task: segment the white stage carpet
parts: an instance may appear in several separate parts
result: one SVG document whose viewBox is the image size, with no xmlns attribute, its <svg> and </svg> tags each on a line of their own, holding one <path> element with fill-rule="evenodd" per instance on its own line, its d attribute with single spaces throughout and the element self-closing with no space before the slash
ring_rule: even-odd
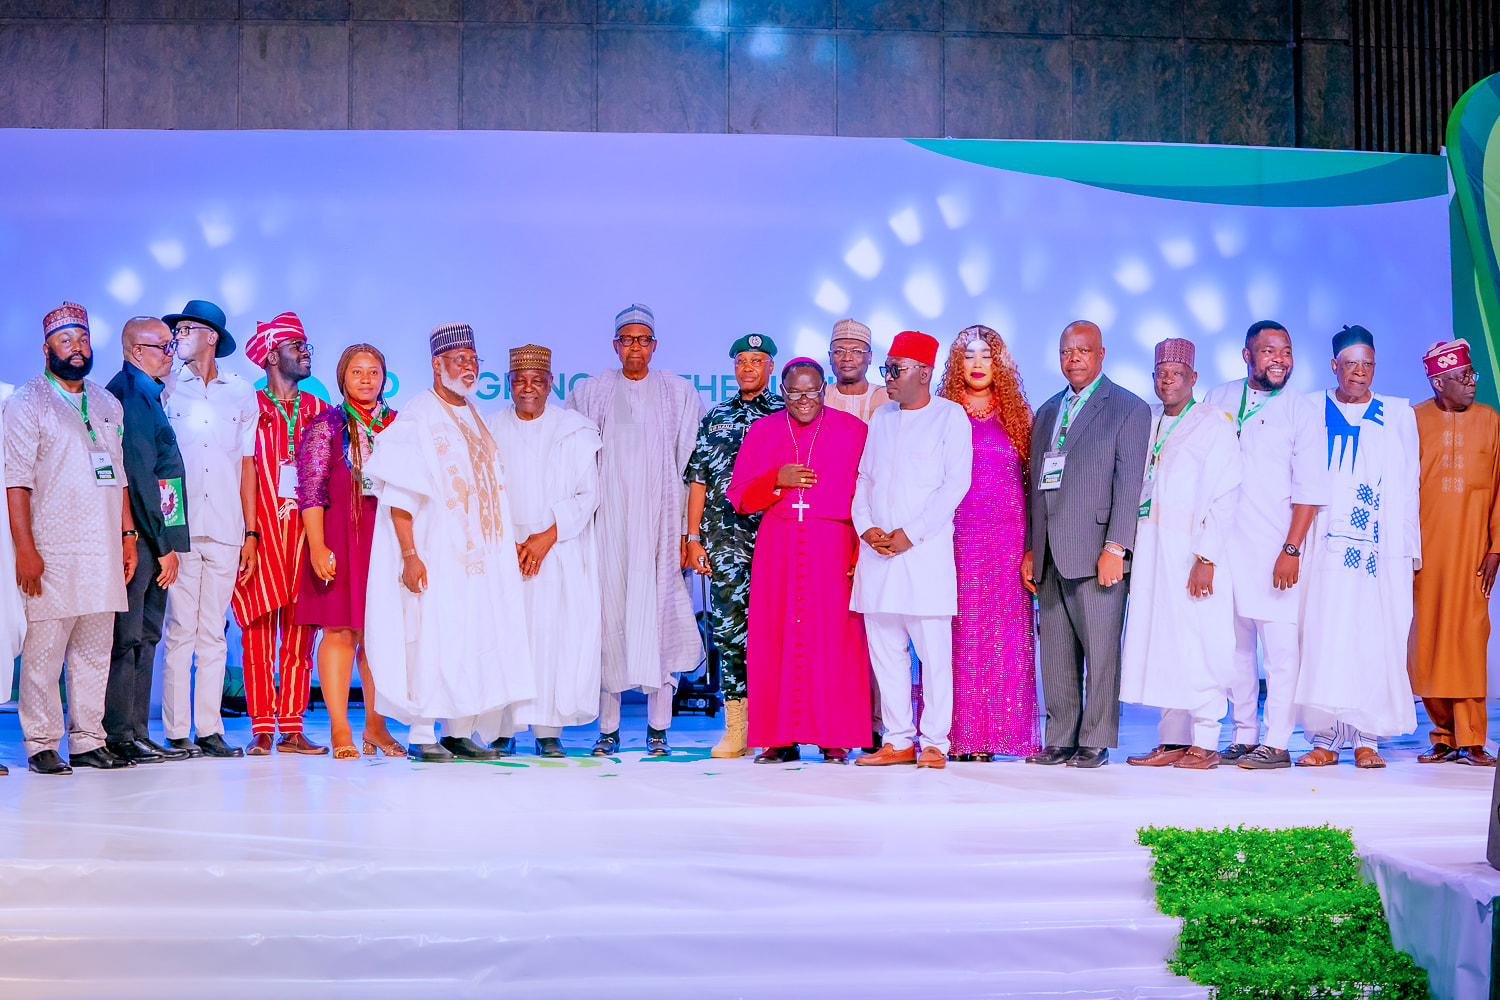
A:
<svg viewBox="0 0 1500 1000">
<path fill-rule="evenodd" d="M 1154 741 L 1144 714 L 1127 712 L 1126 750 L 1097 772 L 999 762 L 950 765 L 944 772 L 830 766 L 817 759 L 786 767 L 706 759 L 718 725 L 702 718 L 677 720 L 673 758 L 541 761 L 527 754 L 501 764 L 419 765 L 398 759 L 266 758 L 192 761 L 49 778 L 25 773 L 14 716 L 0 716 L 0 751 L 13 769 L 0 788 L 0 994 L 21 998 L 461 997 L 859 1000 L 1003 997 L 1202 997 L 1207 992 L 1164 971 L 1177 923 L 1154 911 L 1148 853 L 1133 842 L 1140 825 L 1323 824 L 1351 827 L 1363 852 L 1439 845 L 1445 856 L 1481 861 L 1492 771 L 1415 762 L 1416 745 L 1387 752 L 1393 766 L 1379 773 L 1340 767 L 1253 773 L 1229 766 L 1208 773 L 1128 768 L 1122 758 Z M 639 747 L 644 721 L 626 717 L 627 740 Z M 593 736 L 581 730 L 564 738 L 580 754 Z M 243 744 L 249 726 L 236 721 L 229 736 Z M 309 732 L 323 739 L 327 724 L 316 714 Z"/>
</svg>

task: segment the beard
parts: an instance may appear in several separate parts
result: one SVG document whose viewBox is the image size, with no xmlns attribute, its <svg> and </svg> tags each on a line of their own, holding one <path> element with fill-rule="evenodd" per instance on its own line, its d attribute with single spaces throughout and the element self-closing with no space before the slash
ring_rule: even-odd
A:
<svg viewBox="0 0 1500 1000">
<path fill-rule="evenodd" d="M 50 346 L 46 348 L 47 354 L 47 368 L 56 378 L 67 381 L 79 381 L 86 377 L 92 370 L 92 355 L 84 355 L 77 361 L 61 358 L 53 352 Z"/>
<path fill-rule="evenodd" d="M 471 385 L 464 382 L 461 377 L 453 377 L 443 374 L 440 379 L 443 386 L 449 390 L 466 398 L 473 396 L 478 391 L 478 382 L 477 377 Z"/>
</svg>

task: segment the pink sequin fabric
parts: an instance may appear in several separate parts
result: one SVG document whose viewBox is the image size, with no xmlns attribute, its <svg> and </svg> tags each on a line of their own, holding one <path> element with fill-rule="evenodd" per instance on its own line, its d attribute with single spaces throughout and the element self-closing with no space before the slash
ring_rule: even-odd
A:
<svg viewBox="0 0 1500 1000">
<path fill-rule="evenodd" d="M 1024 550 L 1025 500 L 1019 457 L 1000 422 L 992 417 L 980 421 L 972 418 L 974 459 L 972 485 L 955 514 L 955 548 L 958 578 L 958 613 L 953 620 L 954 707 L 950 735 L 953 754 L 987 753 L 1024 756 L 1039 750 L 1032 598 L 1021 583 L 1019 569 Z"/>
</svg>

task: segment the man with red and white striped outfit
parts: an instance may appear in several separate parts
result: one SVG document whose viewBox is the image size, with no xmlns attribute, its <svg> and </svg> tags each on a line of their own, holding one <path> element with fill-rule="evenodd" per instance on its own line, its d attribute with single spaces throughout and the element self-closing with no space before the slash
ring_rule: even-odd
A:
<svg viewBox="0 0 1500 1000">
<path fill-rule="evenodd" d="M 277 730 L 282 736 L 275 749 L 287 753 L 326 754 L 328 748 L 311 743 L 302 733 L 302 716 L 308 705 L 315 627 L 295 625 L 295 602 L 303 541 L 303 529 L 297 501 L 295 451 L 302 430 L 310 419 L 328 408 L 328 404 L 298 387 L 311 373 L 311 354 L 300 319 L 288 311 L 267 323 L 260 323 L 244 349 L 249 360 L 266 371 L 266 387 L 257 393 L 258 421 L 255 438 L 256 522 L 259 534 L 258 561 L 253 572 L 237 584 L 231 605 L 243 633 L 243 671 L 248 710 L 252 718 L 252 739 L 245 752 L 250 755 L 269 755 Z M 281 661 L 277 670 L 278 639 Z"/>
</svg>

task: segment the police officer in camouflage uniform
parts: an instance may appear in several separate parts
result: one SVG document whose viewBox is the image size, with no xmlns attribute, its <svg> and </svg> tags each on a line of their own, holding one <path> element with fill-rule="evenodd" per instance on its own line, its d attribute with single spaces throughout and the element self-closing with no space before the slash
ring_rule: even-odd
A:
<svg viewBox="0 0 1500 1000">
<path fill-rule="evenodd" d="M 689 486 L 687 559 L 691 569 L 710 578 L 710 620 L 714 644 L 720 655 L 720 684 L 725 703 L 725 735 L 710 753 L 714 757 L 738 757 L 747 753 L 746 650 L 751 560 L 761 513 L 738 514 L 725 496 L 741 442 L 752 421 L 785 408 L 783 399 L 768 389 L 776 346 L 770 336 L 751 334 L 738 339 L 731 348 L 739 394 L 713 407 L 703 419 L 684 477 Z"/>
</svg>

